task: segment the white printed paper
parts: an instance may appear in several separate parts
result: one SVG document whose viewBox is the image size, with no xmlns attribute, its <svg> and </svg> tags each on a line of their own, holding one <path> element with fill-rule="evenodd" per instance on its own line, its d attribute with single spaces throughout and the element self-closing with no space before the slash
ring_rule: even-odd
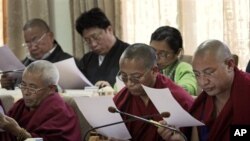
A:
<svg viewBox="0 0 250 141">
<path fill-rule="evenodd" d="M 80 110 L 87 120 L 92 127 L 96 127 L 109 124 L 118 122 L 122 121 L 120 114 L 116 113 L 111 113 L 108 111 L 108 107 L 113 106 L 111 107 L 116 107 L 111 96 L 100 96 L 98 97 L 80 97 L 74 98 Z M 124 139 L 122 140 L 130 139 L 131 137 L 124 123 L 114 125 L 97 129 L 96 131 L 101 134 L 107 137 L 111 137 L 117 139 Z"/>
<path fill-rule="evenodd" d="M 76 65 L 75 60 L 73 58 L 69 58 L 69 59 L 64 60 L 54 63 L 58 69 L 59 71 L 60 77 L 59 81 L 59 85 L 64 89 L 84 89 L 85 86 L 93 86 L 93 85 L 81 72 Z"/>
<path fill-rule="evenodd" d="M 157 109 L 160 113 L 165 112 L 170 112 L 170 117 L 166 118 L 163 119 L 166 120 L 169 125 L 172 125 L 178 127 L 198 126 L 204 125 L 204 124 L 193 117 L 185 110 L 179 104 L 172 95 L 169 89 L 167 88 L 160 89 L 150 88 L 146 86 L 143 86 L 144 89 L 151 100 Z"/>
<path fill-rule="evenodd" d="M 9 47 L 5 46 L 1 47 L 0 48 L 0 70 L 1 74 L 3 72 L 9 72 L 20 71 L 24 70 L 25 66 L 22 63 L 13 53 L 10 49 Z"/>
</svg>

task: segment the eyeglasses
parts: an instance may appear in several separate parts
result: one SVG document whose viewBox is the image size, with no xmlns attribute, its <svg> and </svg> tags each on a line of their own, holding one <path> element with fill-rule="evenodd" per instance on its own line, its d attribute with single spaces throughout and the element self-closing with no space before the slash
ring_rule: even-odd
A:
<svg viewBox="0 0 250 141">
<path fill-rule="evenodd" d="M 41 90 L 45 89 L 48 87 L 40 88 L 33 88 L 25 86 L 23 85 L 25 84 L 19 84 L 18 86 L 21 90 L 23 92 L 28 92 L 32 94 L 36 94 Z"/>
<path fill-rule="evenodd" d="M 194 72 L 196 78 L 199 79 L 203 76 L 204 77 L 209 78 L 213 77 L 215 72 L 216 72 L 217 69 L 210 69 L 203 71 L 203 73 L 195 71 Z"/>
<path fill-rule="evenodd" d="M 117 75 L 118 79 L 124 82 L 125 84 L 129 79 L 132 83 L 136 84 L 140 83 L 140 79 L 145 76 L 145 74 L 151 70 L 152 69 L 148 69 L 148 70 L 143 73 L 144 74 L 141 74 L 137 75 L 139 74 L 130 75 L 130 78 L 129 75 L 126 74 L 119 71 Z"/>
<path fill-rule="evenodd" d="M 29 48 L 33 46 L 38 46 L 41 41 L 43 40 L 47 33 L 44 33 L 40 38 L 32 40 L 32 41 L 25 43 L 22 44 L 23 47 L 25 47 Z"/>
<path fill-rule="evenodd" d="M 84 38 L 84 42 L 88 45 L 92 43 L 94 42 L 92 41 L 97 42 L 99 42 L 101 38 L 102 30 L 101 31 L 94 33 L 88 37 Z"/>
<path fill-rule="evenodd" d="M 175 53 L 172 52 L 162 51 L 158 51 L 160 52 L 157 52 L 157 56 L 160 58 L 166 58 L 170 56 L 170 55 Z"/>
</svg>

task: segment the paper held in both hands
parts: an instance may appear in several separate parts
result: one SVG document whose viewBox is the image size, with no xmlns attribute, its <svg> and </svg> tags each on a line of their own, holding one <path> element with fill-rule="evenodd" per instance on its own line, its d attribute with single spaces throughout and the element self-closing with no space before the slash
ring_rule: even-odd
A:
<svg viewBox="0 0 250 141">
<path fill-rule="evenodd" d="M 156 89 L 143 86 L 143 87 L 151 100 L 160 113 L 165 112 L 170 112 L 170 118 L 164 118 L 170 126 L 171 125 L 178 127 L 197 126 L 205 125 L 194 118 L 180 106 L 178 102 L 174 98 L 170 92 L 168 88 L 162 89 Z M 96 127 L 122 121 L 120 114 L 114 114 L 109 112 L 107 108 L 111 106 L 116 107 L 111 96 L 102 96 L 98 97 L 80 97 L 74 98 L 80 110 L 87 120 L 92 127 Z M 108 137 L 112 137 L 118 139 L 130 139 L 131 137 L 124 123 L 97 129 L 97 132 L 103 135 Z"/>
<path fill-rule="evenodd" d="M 25 67 L 22 63 L 13 53 L 10 49 L 10 48 L 6 46 L 2 46 L 1 48 L 0 46 L 0 73 L 9 72 L 23 71 Z"/>
</svg>

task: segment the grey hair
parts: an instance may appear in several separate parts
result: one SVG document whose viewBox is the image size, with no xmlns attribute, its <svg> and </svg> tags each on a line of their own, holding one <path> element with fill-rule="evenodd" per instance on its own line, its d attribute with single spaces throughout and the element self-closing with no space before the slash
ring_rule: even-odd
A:
<svg viewBox="0 0 250 141">
<path fill-rule="evenodd" d="M 144 67 L 149 69 L 156 65 L 157 58 L 155 50 L 150 46 L 142 43 L 138 43 L 131 45 L 126 48 L 122 55 L 120 59 L 120 63 L 122 59 L 126 59 L 133 60 L 131 59 L 139 60 L 143 60 L 144 64 Z"/>
<path fill-rule="evenodd" d="M 23 28 L 23 31 L 27 30 L 29 28 L 37 27 L 43 31 L 48 32 L 50 31 L 50 29 L 47 23 L 43 20 L 38 18 L 33 18 L 35 19 L 32 19 L 26 22 Z"/>
<path fill-rule="evenodd" d="M 59 80 L 59 72 L 57 68 L 50 62 L 45 60 L 38 60 L 34 62 L 29 65 L 28 66 L 24 71 L 24 74 L 28 72 L 31 73 L 35 74 L 39 74 L 40 76 L 40 77 L 44 83 L 44 84 L 53 85 L 57 85 Z"/>
</svg>

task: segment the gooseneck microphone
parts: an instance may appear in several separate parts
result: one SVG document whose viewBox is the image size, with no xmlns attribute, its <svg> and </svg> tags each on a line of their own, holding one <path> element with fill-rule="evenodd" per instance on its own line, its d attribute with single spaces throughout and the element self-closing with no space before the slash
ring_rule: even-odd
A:
<svg viewBox="0 0 250 141">
<path fill-rule="evenodd" d="M 131 122 L 138 120 L 137 118 L 132 118 L 130 117 L 129 119 L 121 121 L 108 124 L 107 124 L 100 126 L 95 127 L 90 129 L 86 132 L 84 136 L 84 140 L 87 141 L 87 136 L 89 133 L 90 132 L 100 128 L 102 128 L 115 125 L 118 124 L 124 123 Z M 170 116 L 170 113 L 168 112 L 164 112 L 160 114 L 146 115 L 140 118 L 146 118 L 155 117 L 159 116 L 157 117 L 164 117 L 166 118 Z M 117 109 L 113 107 L 109 107 L 108 110 L 109 112 L 114 113 L 116 112 L 113 110 Z"/>
<path fill-rule="evenodd" d="M 109 112 L 114 113 L 120 113 L 120 114 L 128 116 L 133 118 L 136 119 L 140 120 L 153 125 L 157 127 L 161 127 L 166 128 L 173 131 L 178 133 L 183 137 L 185 141 L 187 141 L 187 139 L 185 135 L 180 131 L 173 127 L 166 125 L 160 124 L 159 122 L 152 120 L 145 119 L 145 118 L 134 115 L 124 112 L 121 111 L 116 108 L 115 108 L 111 106 L 108 109 Z M 162 115 L 163 113 L 166 115 L 164 116 L 162 117 L 169 117 L 170 115 L 170 113 L 169 112 L 163 112 Z"/>
</svg>

